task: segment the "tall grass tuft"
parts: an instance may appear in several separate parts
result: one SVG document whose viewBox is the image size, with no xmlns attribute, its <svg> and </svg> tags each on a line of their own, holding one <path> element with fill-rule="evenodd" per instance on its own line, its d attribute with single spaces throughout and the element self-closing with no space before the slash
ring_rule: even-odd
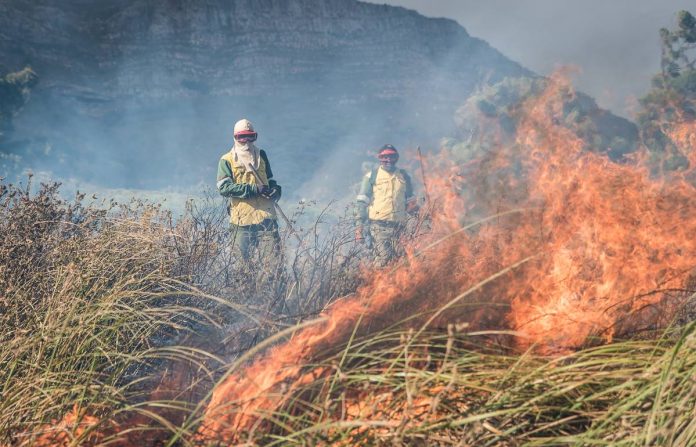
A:
<svg viewBox="0 0 696 447">
<path fill-rule="evenodd" d="M 198 309 L 196 294 L 171 274 L 179 261 L 170 247 L 173 235 L 166 225 L 165 215 L 157 207 L 140 204 L 129 206 L 110 205 L 101 209 L 83 205 L 84 195 L 69 203 L 58 198 L 58 185 L 43 185 L 35 196 L 29 190 L 3 185 L 0 191 L 0 260 L 0 411 L 0 440 L 6 443 L 31 445 L 35 438 L 52 436 L 44 431 L 51 420 L 59 420 L 73 408 L 78 415 L 71 425 L 79 426 L 84 415 L 81 409 L 88 409 L 92 417 L 107 420 L 126 404 L 147 398 L 141 395 L 165 359 L 174 355 L 163 348 L 183 332 L 189 331 L 204 317 Z M 78 438 L 71 441 L 78 444 L 84 440 Z M 194 359 L 199 355 L 186 354 Z"/>
<path fill-rule="evenodd" d="M 258 414 L 257 428 L 241 437 L 251 445 L 365 445 L 480 446 L 637 445 L 684 446 L 696 443 L 696 382 L 696 328 L 692 324 L 666 332 L 659 340 L 628 340 L 586 349 L 561 357 L 551 358 L 513 352 L 491 341 L 499 333 L 468 333 L 451 326 L 448 333 L 423 333 L 413 340 L 414 332 L 385 332 L 352 342 L 334 353 L 328 353 L 324 362 L 306 366 L 308 370 L 331 371 L 297 390 L 284 406 L 271 413 Z"/>
</svg>

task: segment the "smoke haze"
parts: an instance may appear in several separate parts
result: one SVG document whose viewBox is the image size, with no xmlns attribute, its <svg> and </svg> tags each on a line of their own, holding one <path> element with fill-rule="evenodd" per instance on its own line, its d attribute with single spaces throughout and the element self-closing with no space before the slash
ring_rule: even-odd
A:
<svg viewBox="0 0 696 447">
<path fill-rule="evenodd" d="M 694 9 L 694 2 L 687 0 L 616 0 L 612 1 L 592 0 L 585 1 L 561 0 L 490 0 L 485 2 L 469 0 L 388 0 L 384 3 L 412 8 L 429 17 L 448 17 L 456 20 L 472 34 L 486 40 L 507 56 L 540 74 L 547 75 L 559 65 L 571 64 L 579 67 L 582 71 L 576 78 L 576 86 L 596 98 L 600 106 L 624 116 L 632 116 L 635 109 L 635 99 L 643 96 L 650 87 L 650 80 L 659 70 L 660 52 L 659 27 L 673 28 L 676 11 Z"/>
<path fill-rule="evenodd" d="M 92 188 L 159 190 L 213 185 L 218 159 L 230 147 L 232 123 L 246 116 L 259 130 L 259 147 L 267 149 L 277 180 L 286 187 L 286 198 L 327 200 L 351 195 L 350 186 L 360 180 L 362 162 L 374 160 L 374 149 L 389 141 L 401 148 L 418 144 L 434 147 L 440 138 L 457 133 L 452 115 L 474 89 L 486 82 L 496 82 L 504 77 L 532 74 L 482 41 L 472 37 L 452 20 L 430 19 L 405 9 L 344 0 L 248 1 L 120 0 L 98 5 L 72 0 L 58 6 L 49 1 L 10 0 L 0 5 L 0 56 L 9 71 L 31 64 L 40 80 L 28 105 L 15 120 L 14 140 L 2 148 L 13 153 L 0 172 L 13 181 L 29 170 Z"/>
<path fill-rule="evenodd" d="M 0 56 L 9 71 L 32 65 L 41 79 L 29 103 L 16 119 L 14 141 L 0 148 L 12 156 L 3 158 L 0 174 L 14 181 L 30 170 L 68 183 L 72 188 L 117 190 L 198 191 L 213 184 L 219 156 L 230 148 L 232 124 L 243 116 L 253 121 L 259 132 L 259 147 L 267 149 L 277 180 L 286 187 L 286 200 L 316 199 L 322 202 L 351 196 L 365 164 L 374 161 L 374 149 L 387 142 L 405 150 L 420 145 L 426 150 L 435 147 L 442 137 L 459 137 L 453 114 L 476 89 L 508 77 L 534 76 L 524 65 L 545 73 L 560 63 L 576 63 L 585 69 L 579 83 L 599 98 L 600 104 L 610 104 L 629 91 L 641 95 L 654 68 L 645 61 L 658 61 L 657 28 L 668 23 L 676 8 L 643 3 L 631 9 L 625 1 L 597 7 L 534 0 L 523 5 L 500 1 L 484 4 L 444 1 L 428 3 L 411 0 L 399 2 L 429 15 L 454 17 L 476 36 L 481 35 L 512 56 L 514 62 L 449 19 L 426 19 L 416 12 L 390 6 L 340 0 L 261 1 L 120 0 L 98 5 L 72 0 L 58 6 L 49 1 L 10 0 L 0 5 Z M 614 65 L 612 72 L 594 68 L 609 59 Z M 637 53 L 650 55 L 640 59 L 645 75 L 633 64 Z M 612 54 L 621 46 L 624 61 Z M 530 42 L 541 37 L 545 45 Z"/>
</svg>

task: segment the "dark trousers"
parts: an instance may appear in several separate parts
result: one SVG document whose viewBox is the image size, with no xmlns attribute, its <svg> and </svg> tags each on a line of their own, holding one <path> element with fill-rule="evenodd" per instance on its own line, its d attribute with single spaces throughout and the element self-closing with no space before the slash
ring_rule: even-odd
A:
<svg viewBox="0 0 696 447">
<path fill-rule="evenodd" d="M 233 239 L 233 247 L 236 253 L 239 258 L 247 261 L 256 260 L 264 264 L 273 262 L 279 258 L 280 244 L 280 240 L 277 221 L 271 219 L 267 219 L 259 224 L 244 226 L 232 225 Z"/>
</svg>

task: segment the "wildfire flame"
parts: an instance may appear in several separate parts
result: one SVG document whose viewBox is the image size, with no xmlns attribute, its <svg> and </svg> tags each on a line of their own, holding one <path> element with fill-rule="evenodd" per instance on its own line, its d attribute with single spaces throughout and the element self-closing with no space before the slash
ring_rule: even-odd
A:
<svg viewBox="0 0 696 447">
<path fill-rule="evenodd" d="M 67 412 L 61 420 L 54 420 L 49 424 L 42 427 L 34 433 L 26 433 L 18 438 L 13 445 L 54 446 L 67 446 L 72 445 L 77 438 L 85 437 L 84 442 L 93 445 L 102 442 L 104 437 L 101 433 L 92 430 L 101 423 L 98 418 L 86 414 L 85 410 L 75 404 L 71 411 Z"/>
<path fill-rule="evenodd" d="M 509 308 L 451 306 L 431 324 L 438 325 L 456 321 L 467 321 L 472 328 L 491 327 L 516 329 L 520 348 L 534 345 L 542 352 L 552 353 L 577 348 L 594 335 L 609 340 L 616 335 L 666 323 L 672 318 L 696 263 L 696 191 L 683 175 L 652 178 L 649 168 L 638 163 L 616 163 L 601 154 L 584 151 L 585 143 L 570 129 L 557 124 L 563 112 L 560 98 L 573 92 L 562 75 L 555 75 L 543 93 L 525 101 L 518 109 L 518 125 L 513 143 L 496 149 L 465 169 L 466 193 L 458 194 L 452 180 L 461 175 L 459 168 L 443 161 L 429 170 L 443 173 L 429 178 L 431 191 L 441 191 L 431 233 L 409 248 L 406 260 L 393 268 L 374 273 L 355 296 L 339 301 L 324 313 L 325 321 L 297 332 L 290 341 L 275 347 L 217 387 L 208 406 L 199 433 L 200 438 L 236 441 L 266 413 L 271 412 L 292 395 L 292 390 L 326 372 L 306 366 L 357 332 L 364 333 L 393 324 L 411 315 L 424 315 L 407 324 L 417 326 L 446 304 L 477 294 L 478 300 L 509 304 Z M 694 162 L 695 123 L 685 123 L 675 128 L 672 137 Z M 474 211 L 498 216 L 473 230 L 460 231 L 462 218 Z M 500 271 L 529 259 L 494 282 L 484 281 Z M 514 209 L 525 209 L 524 213 L 509 213 Z M 425 247 L 437 247 L 417 255 Z"/>
<path fill-rule="evenodd" d="M 682 289 L 696 263 L 695 240 L 696 197 L 693 185 L 678 179 L 651 179 L 647 167 L 613 163 L 601 155 L 581 151 L 582 142 L 566 128 L 550 125 L 548 118 L 561 112 L 547 109 L 555 92 L 550 90 L 526 106 L 517 138 L 519 145 L 535 148 L 531 155 L 542 162 L 533 165 L 534 176 L 528 184 L 531 197 L 543 204 L 544 209 L 540 214 L 544 234 L 542 244 L 545 260 L 528 271 L 513 298 L 510 317 L 515 327 L 540 344 L 558 343 L 577 347 L 595 332 L 602 332 L 609 341 L 615 331 L 635 330 L 660 318 L 655 313 L 665 313 L 664 318 L 669 319 L 673 310 L 667 307 L 665 292 Z M 662 303 L 653 313 L 637 312 Z M 560 80 L 556 79 L 557 88 L 568 88 Z"/>
</svg>

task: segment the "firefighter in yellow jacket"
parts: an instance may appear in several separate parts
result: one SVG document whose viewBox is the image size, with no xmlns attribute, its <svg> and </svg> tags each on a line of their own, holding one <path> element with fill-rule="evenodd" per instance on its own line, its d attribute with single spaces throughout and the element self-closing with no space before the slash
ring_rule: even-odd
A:
<svg viewBox="0 0 696 447">
<path fill-rule="evenodd" d="M 222 156 L 218 164 L 217 189 L 222 196 L 230 199 L 229 210 L 231 226 L 234 232 L 234 246 L 239 256 L 247 261 L 255 249 L 263 260 L 271 260 L 279 257 L 279 240 L 278 227 L 274 202 L 281 198 L 281 188 L 273 178 L 273 174 L 266 152 L 256 147 L 257 134 L 251 122 L 243 118 L 234 125 L 234 144 L 230 151 Z M 254 169 L 260 178 L 261 184 L 257 179 Z"/>
<path fill-rule="evenodd" d="M 368 235 L 372 242 L 372 248 L 376 266 L 383 267 L 398 254 L 400 246 L 399 241 L 404 230 L 408 214 L 417 211 L 417 206 L 410 177 L 405 170 L 395 168 L 399 158 L 398 150 L 392 144 L 386 144 L 378 151 L 379 166 L 366 174 L 362 181 L 360 191 L 356 199 L 356 240 L 363 243 Z"/>
</svg>

